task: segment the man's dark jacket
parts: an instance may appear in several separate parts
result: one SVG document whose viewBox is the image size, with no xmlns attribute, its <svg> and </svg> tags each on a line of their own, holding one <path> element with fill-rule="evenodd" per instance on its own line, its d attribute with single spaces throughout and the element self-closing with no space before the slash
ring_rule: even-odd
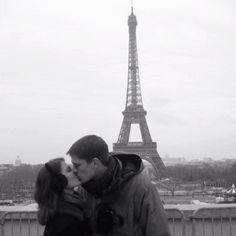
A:
<svg viewBox="0 0 236 236">
<path fill-rule="evenodd" d="M 89 212 L 93 227 L 101 233 L 95 235 L 118 236 L 170 236 L 168 225 L 163 206 L 156 188 L 147 177 L 142 174 L 143 166 L 141 158 L 139 156 L 132 154 L 114 154 L 110 157 L 115 163 L 115 167 L 112 172 L 111 177 L 109 177 L 109 172 L 107 177 L 110 178 L 108 186 L 97 194 L 93 192 L 93 197 L 90 197 L 90 210 Z M 91 194 L 91 189 L 87 188 L 87 189 Z M 104 229 L 104 233 L 100 232 Z M 89 187 L 85 185 L 84 188 Z"/>
</svg>

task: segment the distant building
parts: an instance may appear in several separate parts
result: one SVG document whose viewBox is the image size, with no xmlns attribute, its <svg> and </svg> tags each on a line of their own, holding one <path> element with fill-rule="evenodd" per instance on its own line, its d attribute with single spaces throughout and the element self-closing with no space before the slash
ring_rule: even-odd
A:
<svg viewBox="0 0 236 236">
<path fill-rule="evenodd" d="M 17 167 L 22 165 L 22 162 L 19 156 L 17 156 L 17 160 L 16 158 L 14 166 L 16 166 Z"/>
<path fill-rule="evenodd" d="M 17 167 L 22 165 L 22 162 L 19 156 L 18 155 L 14 163 L 15 164 L 0 164 L 0 175 L 1 175 L 14 169 Z"/>
<path fill-rule="evenodd" d="M 188 162 L 189 165 L 194 165 L 198 166 L 203 164 L 203 162 L 201 160 L 197 159 L 192 159 L 189 161 Z"/>
<path fill-rule="evenodd" d="M 197 158 L 191 159 L 191 158 L 187 160 L 185 158 L 181 157 L 171 157 L 167 154 L 166 154 L 164 159 L 163 157 L 163 161 L 165 165 L 166 166 L 185 165 L 202 166 L 206 165 L 215 166 L 224 166 L 226 167 L 236 162 L 236 159 L 226 159 L 214 160 L 213 158 L 209 157 L 204 157 L 199 159 Z"/>
<path fill-rule="evenodd" d="M 210 157 L 205 157 L 201 160 L 205 163 L 211 163 L 216 162 Z"/>
<path fill-rule="evenodd" d="M 166 157 L 162 159 L 164 163 L 165 166 L 174 166 L 180 164 L 178 165 L 183 165 L 187 163 L 186 159 L 182 157 L 169 157 L 167 154 Z"/>
<path fill-rule="evenodd" d="M 236 159 L 223 159 L 221 160 L 228 164 L 234 164 L 232 163 L 236 162 Z"/>
<path fill-rule="evenodd" d="M 0 167 L 0 175 L 1 175 L 7 172 L 12 170 L 13 169 L 13 165 L 9 164 L 1 164 Z"/>
</svg>

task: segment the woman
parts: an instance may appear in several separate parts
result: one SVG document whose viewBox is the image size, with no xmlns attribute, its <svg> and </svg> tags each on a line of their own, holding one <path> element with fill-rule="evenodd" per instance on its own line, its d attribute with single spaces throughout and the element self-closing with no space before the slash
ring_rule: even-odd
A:
<svg viewBox="0 0 236 236">
<path fill-rule="evenodd" d="M 74 174 L 72 168 L 66 164 L 64 158 L 58 158 L 48 161 L 40 170 L 36 182 L 35 196 L 35 200 L 38 204 L 38 220 L 41 225 L 45 225 L 44 236 L 85 236 L 89 235 L 88 228 L 84 218 L 83 211 L 86 202 L 82 196 L 74 193 L 73 189 L 80 184 L 79 180 L 77 178 Z"/>
</svg>

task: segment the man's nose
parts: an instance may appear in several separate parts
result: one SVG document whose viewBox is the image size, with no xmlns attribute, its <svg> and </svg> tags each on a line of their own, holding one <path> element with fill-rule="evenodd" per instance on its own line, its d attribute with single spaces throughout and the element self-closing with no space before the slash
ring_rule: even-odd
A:
<svg viewBox="0 0 236 236">
<path fill-rule="evenodd" d="M 73 165 L 73 172 L 76 176 L 78 172 L 77 167 L 76 169 Z"/>
</svg>

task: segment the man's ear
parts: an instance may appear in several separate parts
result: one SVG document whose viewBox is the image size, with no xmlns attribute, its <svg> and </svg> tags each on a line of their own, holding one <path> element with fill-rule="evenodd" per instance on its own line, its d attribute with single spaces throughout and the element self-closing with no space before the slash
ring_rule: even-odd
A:
<svg viewBox="0 0 236 236">
<path fill-rule="evenodd" d="M 96 168 L 100 166 L 101 165 L 101 161 L 96 157 L 93 158 L 94 167 Z"/>
</svg>

